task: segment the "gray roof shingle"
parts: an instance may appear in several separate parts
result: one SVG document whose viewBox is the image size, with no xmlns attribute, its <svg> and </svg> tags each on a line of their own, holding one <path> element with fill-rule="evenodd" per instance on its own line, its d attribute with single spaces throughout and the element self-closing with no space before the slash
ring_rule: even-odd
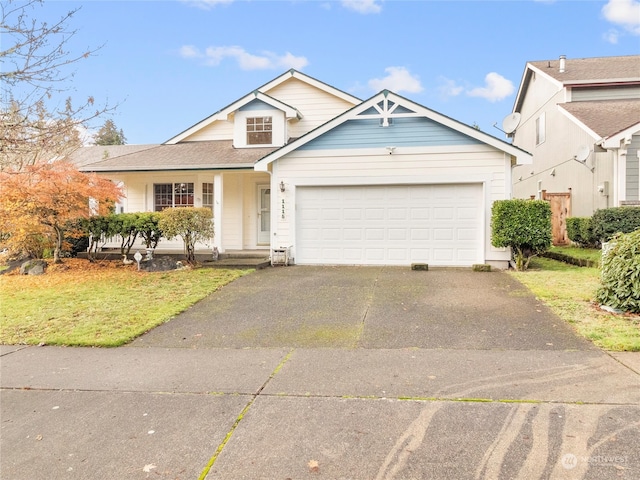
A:
<svg viewBox="0 0 640 480">
<path fill-rule="evenodd" d="M 130 150 L 107 147 L 85 147 L 74 153 L 71 159 L 79 165 L 81 171 L 105 172 L 180 170 L 190 170 L 242 168 L 252 168 L 257 160 L 278 148 L 268 147 L 237 149 L 233 147 L 231 139 L 222 141 L 208 141 L 179 143 L 174 145 L 144 145 L 137 149 L 132 145 Z"/>
<path fill-rule="evenodd" d="M 616 134 L 634 125 L 640 123 L 640 99 L 626 99 L 622 100 L 610 100 L 579 102 L 573 102 L 560 104 L 559 106 L 568 112 L 596 133 L 602 137 L 608 137 Z"/>
<path fill-rule="evenodd" d="M 576 59 L 568 58 L 565 61 L 565 71 L 561 74 L 559 70 L 560 59 L 550 60 L 534 61 L 528 63 L 537 68 L 550 76 L 566 85 L 575 82 L 583 83 L 588 82 L 609 82 L 619 80 L 630 80 L 634 79 L 640 82 L 640 55 L 632 56 L 597 57 L 589 58 L 580 58 Z"/>
</svg>

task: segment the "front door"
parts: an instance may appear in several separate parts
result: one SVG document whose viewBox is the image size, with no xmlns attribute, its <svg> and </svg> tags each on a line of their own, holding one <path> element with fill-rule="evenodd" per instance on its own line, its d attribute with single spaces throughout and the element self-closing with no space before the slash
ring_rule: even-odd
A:
<svg viewBox="0 0 640 480">
<path fill-rule="evenodd" d="M 258 226 L 257 243 L 263 245 L 268 245 L 270 242 L 270 208 L 271 196 L 270 187 L 267 185 L 258 185 Z"/>
</svg>

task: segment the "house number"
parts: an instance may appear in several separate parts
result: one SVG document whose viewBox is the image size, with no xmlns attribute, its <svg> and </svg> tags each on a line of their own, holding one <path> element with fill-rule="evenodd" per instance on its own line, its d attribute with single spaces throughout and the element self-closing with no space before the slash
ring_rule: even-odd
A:
<svg viewBox="0 0 640 480">
<path fill-rule="evenodd" d="M 285 219 L 285 201 L 283 198 L 281 201 L 281 218 L 284 219 Z"/>
</svg>

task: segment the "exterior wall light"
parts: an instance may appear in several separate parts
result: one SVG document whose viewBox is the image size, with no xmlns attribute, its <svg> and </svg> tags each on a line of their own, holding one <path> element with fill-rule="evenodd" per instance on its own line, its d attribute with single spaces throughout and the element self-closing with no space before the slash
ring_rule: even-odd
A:
<svg viewBox="0 0 640 480">
<path fill-rule="evenodd" d="M 281 181 L 279 185 L 279 187 L 281 192 L 285 192 L 285 185 L 283 181 Z"/>
</svg>

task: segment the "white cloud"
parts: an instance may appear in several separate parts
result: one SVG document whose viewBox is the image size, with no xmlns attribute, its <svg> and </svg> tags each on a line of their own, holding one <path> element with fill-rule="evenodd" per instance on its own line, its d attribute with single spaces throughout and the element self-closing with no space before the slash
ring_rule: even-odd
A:
<svg viewBox="0 0 640 480">
<path fill-rule="evenodd" d="M 342 5 L 346 8 L 357 12 L 362 14 L 381 13 L 382 7 L 378 0 L 342 0 Z"/>
<path fill-rule="evenodd" d="M 195 7 L 205 10 L 210 10 L 218 5 L 225 4 L 229 4 L 234 2 L 236 0 L 181 0 L 182 2 Z"/>
<path fill-rule="evenodd" d="M 622 27 L 634 35 L 640 35 L 640 1 L 636 0 L 609 0 L 607 4 L 602 8 L 602 12 L 606 20 Z"/>
<path fill-rule="evenodd" d="M 239 67 L 243 70 L 287 69 L 292 68 L 299 70 L 307 66 L 309 62 L 305 57 L 295 56 L 288 51 L 283 55 L 278 55 L 272 52 L 263 52 L 260 54 L 253 54 L 248 52 L 241 47 L 235 46 L 207 47 L 204 52 L 191 45 L 184 45 L 179 50 L 179 55 L 184 58 L 189 59 L 202 59 L 207 66 L 217 66 L 225 59 L 230 58 L 236 61 Z"/>
<path fill-rule="evenodd" d="M 469 96 L 485 98 L 491 102 L 502 100 L 512 94 L 516 90 L 512 82 L 495 72 L 491 72 L 485 76 L 485 86 L 472 89 L 466 92 Z"/>
<path fill-rule="evenodd" d="M 385 69 L 387 76 L 383 78 L 369 80 L 368 84 L 370 88 L 377 92 L 386 89 L 390 90 L 396 93 L 403 91 L 411 93 L 420 93 L 423 89 L 420 82 L 419 77 L 411 75 L 411 74 L 405 67 L 389 67 Z"/>
<path fill-rule="evenodd" d="M 443 98 L 453 97 L 459 95 L 464 91 L 464 87 L 460 86 L 453 80 L 448 79 L 444 77 L 440 77 L 439 81 L 441 85 L 437 88 Z"/>
<path fill-rule="evenodd" d="M 197 48 L 191 45 L 185 45 L 180 48 L 179 53 L 181 57 L 186 58 L 197 58 L 202 56 L 198 50 L 197 49 Z"/>
<path fill-rule="evenodd" d="M 603 39 L 607 42 L 613 44 L 617 44 L 619 39 L 620 33 L 619 31 L 615 29 L 611 29 L 602 35 Z"/>
</svg>

